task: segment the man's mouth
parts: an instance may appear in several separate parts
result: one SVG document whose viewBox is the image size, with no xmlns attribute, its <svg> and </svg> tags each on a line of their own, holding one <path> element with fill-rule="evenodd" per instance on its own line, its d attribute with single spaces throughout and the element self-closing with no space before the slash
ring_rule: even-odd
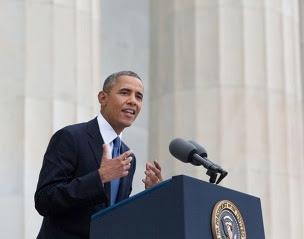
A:
<svg viewBox="0 0 304 239">
<path fill-rule="evenodd" d="M 135 110 L 131 109 L 124 109 L 122 110 L 125 114 L 126 113 L 130 115 L 135 115 Z"/>
</svg>

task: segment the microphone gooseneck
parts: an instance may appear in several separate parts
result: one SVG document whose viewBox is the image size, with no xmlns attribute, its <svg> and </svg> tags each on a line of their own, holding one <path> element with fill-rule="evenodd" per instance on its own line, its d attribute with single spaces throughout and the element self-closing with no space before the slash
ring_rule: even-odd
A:
<svg viewBox="0 0 304 239">
<path fill-rule="evenodd" d="M 210 176 L 209 182 L 218 184 L 228 173 L 219 166 L 220 165 L 215 164 L 207 158 L 207 151 L 200 145 L 194 141 L 191 140 L 187 141 L 183 139 L 179 138 L 176 138 L 171 141 L 169 145 L 169 150 L 172 155 L 179 160 L 185 163 L 190 163 L 196 166 L 200 166 L 201 165 L 207 169 L 207 173 L 206 174 Z M 217 180 L 218 173 L 220 174 L 219 178 Z"/>
</svg>

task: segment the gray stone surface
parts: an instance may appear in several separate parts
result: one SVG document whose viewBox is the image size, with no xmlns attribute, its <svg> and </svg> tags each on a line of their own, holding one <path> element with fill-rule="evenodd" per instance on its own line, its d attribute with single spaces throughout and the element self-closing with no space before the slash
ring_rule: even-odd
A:
<svg viewBox="0 0 304 239">
<path fill-rule="evenodd" d="M 223 185 L 261 197 L 263 207 L 266 238 L 300 238 L 304 236 L 301 227 L 302 219 L 293 220 L 303 208 L 303 165 L 303 139 L 302 94 L 301 77 L 299 73 L 301 69 L 299 51 L 300 41 L 299 34 L 298 1 L 184 1 L 175 1 L 152 1 L 151 6 L 151 42 L 151 75 L 153 79 L 150 86 L 156 94 L 151 95 L 151 127 L 150 140 L 158 142 L 150 147 L 150 153 L 160 158 L 165 170 L 165 175 L 169 177 L 178 172 L 195 176 L 201 174 L 198 169 L 188 167 L 176 161 L 167 158 L 172 158 L 168 152 L 167 145 L 173 137 L 193 138 L 205 145 L 211 158 L 229 171 L 229 176 L 224 180 Z M 203 173 L 202 178 L 207 180 Z"/>
<path fill-rule="evenodd" d="M 142 191 L 144 187 L 141 181 L 144 177 L 145 163 L 150 160 L 155 160 L 148 152 L 149 112 L 149 83 L 151 80 L 149 73 L 149 37 L 150 33 L 149 28 L 149 0 L 116 0 L 114 1 L 102 1 L 101 6 L 101 43 L 102 47 L 101 56 L 101 85 L 106 77 L 111 73 L 122 70 L 132 70 L 139 74 L 143 81 L 144 87 L 144 97 L 142 111 L 133 125 L 124 131 L 123 138 L 128 144 L 137 156 L 137 167 L 134 179 L 133 191 L 132 194 Z"/>
</svg>

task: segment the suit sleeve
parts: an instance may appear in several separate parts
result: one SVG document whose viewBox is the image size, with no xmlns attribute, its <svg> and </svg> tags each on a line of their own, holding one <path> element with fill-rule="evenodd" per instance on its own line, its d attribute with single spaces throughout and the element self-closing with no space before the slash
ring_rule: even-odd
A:
<svg viewBox="0 0 304 239">
<path fill-rule="evenodd" d="M 62 129 L 53 136 L 46 151 L 35 195 L 35 206 L 38 212 L 43 216 L 54 215 L 64 213 L 70 210 L 83 208 L 92 206 L 93 207 L 98 204 L 105 203 L 107 199 L 99 174 L 97 170 L 91 172 L 85 175 L 75 177 L 75 172 L 78 162 L 77 145 L 72 135 L 69 131 Z"/>
</svg>

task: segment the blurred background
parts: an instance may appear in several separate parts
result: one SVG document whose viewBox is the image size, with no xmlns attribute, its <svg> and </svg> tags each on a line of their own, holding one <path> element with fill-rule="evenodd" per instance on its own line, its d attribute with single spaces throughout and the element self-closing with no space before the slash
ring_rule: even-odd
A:
<svg viewBox="0 0 304 239">
<path fill-rule="evenodd" d="M 145 162 L 156 159 L 161 163 L 165 180 L 180 173 L 208 181 L 204 168 L 183 164 L 173 158 L 168 151 L 169 142 L 176 137 L 196 140 L 207 149 L 209 158 L 230 172 L 221 185 L 256 196 L 261 198 L 266 238 L 279 239 L 295 239 L 304 238 L 304 195 L 303 120 L 304 28 L 304 0 L 88 0 L 0 0 L 0 198 L 0 238 L 27 239 L 36 238 L 42 219 L 35 210 L 33 198 L 44 153 L 50 138 L 55 131 L 66 125 L 90 120 L 97 115 L 99 107 L 97 95 L 105 78 L 113 72 L 121 70 L 133 70 L 142 77 L 145 87 L 143 110 L 134 125 L 125 131 L 123 138 L 137 154 L 137 170 L 134 181 L 134 194 L 144 189 L 142 181 Z"/>
</svg>

